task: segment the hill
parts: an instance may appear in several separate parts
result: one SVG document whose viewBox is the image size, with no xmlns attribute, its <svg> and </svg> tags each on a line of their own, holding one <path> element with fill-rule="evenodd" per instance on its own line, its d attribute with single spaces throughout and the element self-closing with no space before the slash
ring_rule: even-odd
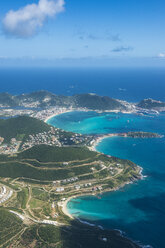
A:
<svg viewBox="0 0 165 248">
<path fill-rule="evenodd" d="M 50 247 L 63 248 L 75 248 L 80 247 L 85 248 L 89 248 L 93 247 L 98 248 L 106 248 L 110 246 L 112 248 L 116 248 L 120 247 L 125 248 L 129 248 L 133 247 L 138 248 L 138 246 L 126 238 L 121 236 L 118 231 L 106 230 L 102 230 L 97 227 L 93 227 L 79 223 L 75 221 L 70 222 L 69 226 L 65 226 L 41 225 L 37 224 L 29 225 L 24 225 L 21 219 L 18 218 L 18 214 L 17 216 L 5 209 L 0 209 L 0 246 L 4 248 L 14 247 L 21 248 L 33 247 L 37 248 L 41 247 L 46 248 Z M 102 241 L 105 236 L 107 238 L 107 242 Z"/>
<path fill-rule="evenodd" d="M 93 110 L 97 109 L 98 110 L 125 110 L 126 108 L 122 103 L 117 100 L 111 98 L 107 96 L 100 96 L 93 94 L 81 94 L 70 96 L 68 96 L 56 95 L 47 91 L 36 91 L 38 92 L 34 92 L 27 94 L 23 94 L 15 96 L 10 95 L 6 93 L 0 95 L 0 105 L 2 102 L 2 106 L 7 107 L 5 106 L 11 107 L 15 106 L 28 107 L 34 107 L 32 108 L 40 107 L 44 108 L 45 107 L 75 107 L 79 108 L 80 107 L 87 108 Z"/>
<path fill-rule="evenodd" d="M 15 101 L 19 103 L 19 106 L 29 106 L 29 104 L 36 104 L 38 108 L 39 107 L 43 107 L 56 106 L 65 106 L 66 102 L 68 98 L 67 96 L 58 96 L 50 92 L 41 90 L 42 91 L 38 91 L 27 94 L 17 95 L 19 96 L 14 96 Z"/>
<path fill-rule="evenodd" d="M 77 95 L 73 96 L 75 103 L 75 104 L 77 107 L 81 107 L 96 110 L 94 109 L 101 110 L 113 110 L 117 109 L 120 110 L 124 110 L 126 109 L 124 105 L 123 105 L 119 102 L 116 100 L 106 96 L 100 96 L 93 94 L 79 94 L 81 95 Z"/>
<path fill-rule="evenodd" d="M 79 177 L 83 180 L 91 180 L 95 178 L 102 179 L 106 181 L 106 177 L 108 179 L 110 174 L 109 167 L 111 167 L 111 171 L 113 175 L 118 175 L 116 178 L 116 184 L 120 184 L 127 181 L 131 180 L 135 177 L 138 176 L 139 170 L 135 164 L 127 160 L 123 160 L 112 157 L 109 157 L 96 152 L 91 151 L 85 147 L 59 147 L 44 145 L 40 145 L 19 153 L 12 156 L 10 155 L 6 156 L 2 155 L 0 157 L 0 173 L 1 177 L 12 178 L 25 178 L 42 181 L 66 180 L 72 177 Z M 123 177 L 119 179 L 119 175 Z M 109 187 L 109 184 L 105 187 Z"/>
<path fill-rule="evenodd" d="M 95 152 L 93 152 L 84 147 L 59 147 L 43 145 L 38 145 L 40 146 L 35 146 L 30 149 L 26 150 L 22 152 L 17 155 L 17 158 L 22 159 L 34 159 L 40 162 L 63 162 L 84 160 L 86 159 L 93 158 L 95 157 L 97 153 Z"/>
<path fill-rule="evenodd" d="M 137 179 L 140 178 L 140 168 L 130 161 L 107 156 L 103 154 L 91 151 L 85 147 L 59 147 L 44 145 L 40 145 L 31 148 L 25 151 L 12 155 L 0 155 L 0 192 L 3 184 L 9 193 L 9 188 L 13 188 L 13 195 L 3 203 L 5 210 L 0 208 L 0 246 L 7 247 L 18 247 L 22 248 L 29 247 L 47 247 L 72 248 L 79 247 L 88 248 L 92 247 L 105 248 L 110 246 L 113 248 L 121 247 L 126 248 L 139 247 L 120 235 L 118 231 L 112 231 L 104 230 L 95 226 L 91 226 L 81 223 L 76 220 L 72 221 L 63 211 L 64 201 L 72 197 L 89 194 L 98 194 L 113 190 Z M 4 229 L 5 227 L 8 231 L 7 235 Z"/>
<path fill-rule="evenodd" d="M 10 106 L 8 107 L 14 107 L 18 105 L 18 103 L 16 99 L 13 98 L 15 97 L 7 93 L 0 93 L 0 106 L 6 107 Z"/>
<path fill-rule="evenodd" d="M 26 116 L 18 116 L 20 117 L 12 118 L 5 120 L 0 119 L 0 137 L 2 137 L 4 138 L 4 142 L 11 142 L 9 141 L 13 138 L 17 138 L 19 140 L 21 140 L 26 136 L 39 133 L 45 131 L 46 132 L 50 130 L 50 126 L 47 124 L 37 119 Z"/>
<path fill-rule="evenodd" d="M 165 108 L 165 103 L 163 102 L 151 99 L 145 99 L 141 101 L 137 106 L 141 108 L 150 109 L 154 109 Z"/>
</svg>

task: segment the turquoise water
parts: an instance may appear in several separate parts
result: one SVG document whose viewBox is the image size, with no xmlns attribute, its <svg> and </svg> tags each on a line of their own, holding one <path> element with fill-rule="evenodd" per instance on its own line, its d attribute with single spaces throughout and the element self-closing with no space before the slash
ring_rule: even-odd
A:
<svg viewBox="0 0 165 248">
<path fill-rule="evenodd" d="M 100 199 L 93 197 L 82 197 L 70 201 L 67 206 L 70 213 L 75 216 L 107 228 L 121 229 L 131 238 L 135 240 L 140 241 L 144 244 L 149 244 L 156 248 L 165 248 L 165 162 L 165 138 L 157 139 L 136 139 L 128 138 L 114 137 L 105 139 L 97 146 L 97 150 L 104 153 L 131 160 L 144 168 L 143 174 L 148 176 L 143 180 L 137 182 L 137 183 L 129 185 L 118 191 L 104 194 Z M 157 132 L 161 134 L 165 134 L 165 115 L 163 114 L 156 116 L 143 116 L 120 114 L 98 114 L 94 112 L 73 112 L 57 116 L 48 121 L 49 123 L 69 131 L 84 133 L 105 133 L 129 131 L 150 131 Z"/>
</svg>

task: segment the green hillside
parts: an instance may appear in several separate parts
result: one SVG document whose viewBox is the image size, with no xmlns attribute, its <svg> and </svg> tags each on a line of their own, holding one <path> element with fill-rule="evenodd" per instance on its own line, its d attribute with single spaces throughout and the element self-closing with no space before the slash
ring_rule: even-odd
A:
<svg viewBox="0 0 165 248">
<path fill-rule="evenodd" d="M 13 107 L 14 106 L 25 106 L 25 105 L 34 103 L 38 102 L 37 106 L 42 108 L 47 107 L 53 106 L 64 107 L 82 107 L 94 110 L 125 110 L 126 108 L 124 105 L 117 100 L 109 97 L 107 96 L 101 96 L 93 94 L 79 94 L 71 96 L 56 95 L 50 92 L 41 90 L 43 91 L 31 92 L 33 93 L 31 93 L 14 96 L 10 95 L 6 93 L 0 94 L 0 104 L 4 104 L 2 105 L 7 106 Z"/>
<path fill-rule="evenodd" d="M 161 108 L 165 107 L 165 102 L 162 102 L 151 99 L 145 99 L 143 100 L 137 105 L 138 107 L 148 109 Z"/>
<path fill-rule="evenodd" d="M 15 97 L 7 93 L 0 93 L 0 105 L 3 104 L 1 105 L 11 106 L 9 107 L 14 107 L 18 105 L 18 102 L 13 98 Z"/>
<path fill-rule="evenodd" d="M 22 152 L 17 155 L 17 158 L 22 159 L 34 159 L 39 161 L 40 162 L 65 162 L 79 160 L 84 160 L 86 159 L 95 157 L 97 153 L 91 151 L 84 147 L 58 147 L 43 145 L 39 145 L 41 146 L 35 146 L 28 150 Z"/>
<path fill-rule="evenodd" d="M 0 247 L 5 247 L 4 244 L 8 243 L 8 241 L 13 239 L 15 236 L 19 235 L 19 233 L 23 231 L 24 226 L 21 220 L 14 215 L 8 211 L 4 209 L 0 208 Z"/>
<path fill-rule="evenodd" d="M 122 170 L 122 175 L 124 175 L 124 179 L 122 179 L 123 182 L 129 178 L 132 178 L 132 176 L 137 175 L 136 170 L 136 166 L 131 162 L 126 160 L 122 160 L 112 157 L 110 158 L 105 155 L 95 152 L 91 151 L 84 147 L 58 147 L 43 145 L 35 146 L 32 148 L 23 152 L 17 154 L 17 156 L 0 156 L 0 174 L 3 178 L 7 177 L 14 178 L 25 178 L 38 180 L 45 181 L 62 180 L 68 178 L 79 176 L 85 179 L 91 179 L 95 177 L 104 179 L 109 176 L 109 171 L 107 166 L 111 165 L 114 169 L 114 174 L 117 173 L 118 169 L 116 171 L 116 164 L 120 162 Z M 103 163 L 105 165 L 103 171 L 99 164 Z M 95 167 L 94 172 L 93 171 L 92 167 Z M 63 162 L 68 162 L 67 164 Z"/>
<path fill-rule="evenodd" d="M 95 110 L 95 109 L 100 110 L 113 110 L 115 109 L 124 110 L 125 108 L 121 103 L 116 100 L 106 96 L 100 96 L 93 94 L 79 94 L 81 95 L 77 95 L 73 96 L 75 103 L 78 107 L 83 107 Z"/>
<path fill-rule="evenodd" d="M 46 131 L 46 132 L 50 130 L 50 126 L 42 121 L 41 121 L 37 119 L 26 116 L 18 116 L 20 117 L 12 118 L 5 120 L 0 119 L 0 137 L 3 137 L 5 142 L 9 142 L 12 138 L 16 138 L 22 140 L 26 135 L 35 134 Z"/>
</svg>

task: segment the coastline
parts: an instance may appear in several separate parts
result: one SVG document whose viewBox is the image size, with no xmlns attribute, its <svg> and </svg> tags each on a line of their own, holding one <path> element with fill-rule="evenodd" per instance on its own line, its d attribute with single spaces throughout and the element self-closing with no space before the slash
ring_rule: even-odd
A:
<svg viewBox="0 0 165 248">
<path fill-rule="evenodd" d="M 84 221 L 80 219 L 82 218 L 74 217 L 71 213 L 70 215 L 69 211 L 67 207 L 67 204 L 74 199 L 85 196 L 96 196 L 100 194 L 79 194 L 81 195 L 72 196 L 67 199 L 64 202 L 63 200 L 61 205 L 59 205 L 61 210 L 64 215 L 70 218 L 70 220 L 75 220 L 85 225 L 87 225 L 99 228 L 103 230 L 104 229 L 102 226 L 93 224 L 87 221 Z M 132 181 L 125 182 L 123 185 L 121 185 L 118 187 L 111 190 L 105 190 L 105 191 L 101 193 L 101 195 L 106 193 L 111 192 L 117 191 L 126 186 L 127 185 L 135 183 L 133 182 L 139 180 L 143 180 L 148 176 L 144 176 L 143 173 L 143 168 L 139 166 L 139 179 Z M 96 148 L 98 145 L 100 143 L 105 139 L 112 137 L 116 137 L 120 135 L 117 134 L 106 134 L 99 137 L 97 137 L 92 145 L 93 146 L 88 146 L 89 149 L 93 151 L 99 152 Z M 47 123 L 50 119 L 56 116 L 67 113 L 77 111 L 81 111 L 88 112 L 93 110 L 81 109 L 74 109 L 70 110 L 65 110 L 59 113 L 60 112 L 50 115 L 43 121 Z M 124 233 L 122 230 L 114 229 L 114 231 L 117 231 L 121 237 L 126 237 L 131 242 L 135 242 L 139 247 L 140 248 L 144 248 L 151 247 L 150 245 L 144 246 L 146 245 L 141 245 L 139 244 L 135 241 L 123 234 Z M 96 111 L 94 112 L 101 113 L 108 113 L 106 112 L 113 113 L 111 112 L 117 113 L 114 111 L 105 111 L 99 112 L 101 111 Z M 133 114 L 133 112 L 125 113 L 123 114 Z"/>
<path fill-rule="evenodd" d="M 69 218 L 73 220 L 74 219 L 75 219 L 69 212 L 67 208 L 67 206 L 68 202 L 77 197 L 72 196 L 74 197 L 69 197 L 68 199 L 64 201 L 62 206 L 61 209 L 64 215 L 68 216 Z"/>
<path fill-rule="evenodd" d="M 59 115 L 71 112 L 79 111 L 84 112 L 95 112 L 100 114 L 103 113 L 116 113 L 131 114 L 135 114 L 136 112 L 132 110 L 131 111 L 127 111 L 113 110 L 97 110 L 96 108 L 96 110 L 84 108 L 68 108 L 70 109 L 60 108 L 62 109 L 55 110 L 55 112 L 50 114 L 50 115 L 45 118 L 44 117 L 44 122 L 47 123 L 48 121 L 49 120 L 54 117 Z"/>
<path fill-rule="evenodd" d="M 73 112 L 74 110 L 66 110 L 59 113 L 57 112 L 57 113 L 52 114 L 46 118 L 44 121 L 46 124 L 52 118 L 59 115 L 58 115 L 65 114 L 65 113 Z M 76 110 L 75 111 L 76 111 Z"/>
<path fill-rule="evenodd" d="M 95 139 L 93 144 L 91 145 L 93 146 L 88 146 L 88 148 L 92 151 L 93 151 L 100 152 L 98 151 L 97 151 L 96 147 L 97 147 L 99 143 L 100 143 L 105 139 L 112 137 L 116 137 L 119 135 L 117 134 L 106 134 L 104 135 L 99 137 Z"/>
<path fill-rule="evenodd" d="M 61 209 L 64 215 L 68 216 L 71 220 L 75 219 L 79 220 L 79 218 L 76 218 L 71 215 L 68 210 L 67 207 L 68 202 L 69 202 L 73 199 L 83 196 L 96 196 L 99 194 L 79 194 L 81 195 L 72 196 L 67 199 L 66 200 L 62 202 Z M 112 134 L 106 134 L 96 138 L 91 146 L 88 146 L 88 150 L 89 149 L 92 151 L 100 152 L 95 148 L 98 146 L 99 142 L 100 143 L 105 139 L 113 137 L 117 137 L 119 135 L 115 133 L 114 134 L 110 133 Z M 60 110 L 60 112 L 55 113 L 47 117 L 44 121 L 46 123 L 52 118 L 59 115 L 71 112 L 77 111 L 81 111 L 88 112 L 93 110 L 83 109 L 68 109 L 70 110 L 63 109 L 65 110 Z M 105 191 L 100 194 L 103 194 L 109 192 L 116 191 L 125 186 L 134 182 L 131 181 L 127 181 L 129 182 L 126 182 L 122 185 L 118 187 L 111 190 L 110 189 Z M 142 180 L 147 176 L 143 176 L 142 171 L 143 173 L 143 168 L 139 166 L 139 171 L 140 179 Z M 106 113 L 106 111 L 101 111 L 103 112 L 98 112 L 101 113 Z M 111 112 L 109 111 L 108 111 L 109 113 Z M 132 112 L 128 113 L 131 114 L 131 113 Z M 99 111 L 94 111 L 97 112 Z M 114 112 L 116 111 L 111 111 Z"/>
<path fill-rule="evenodd" d="M 69 198 L 62 202 L 61 210 L 64 215 L 70 218 L 70 220 L 75 220 L 85 225 L 87 225 L 93 227 L 100 228 L 98 229 L 104 230 L 104 227 L 100 226 L 102 225 L 97 225 L 82 219 L 78 217 L 75 217 L 69 213 L 69 211 L 67 207 L 68 202 L 72 201 L 72 200 L 77 198 L 80 197 L 89 196 L 93 196 L 97 197 L 99 195 L 103 195 L 103 194 L 112 192 L 117 191 L 123 188 L 127 185 L 135 183 L 132 181 L 128 181 L 130 182 L 126 182 L 122 185 L 118 187 L 111 190 L 106 190 L 100 194 L 89 194 L 87 193 L 69 197 Z M 120 236 L 125 238 L 128 239 L 129 242 L 133 242 L 134 244 L 138 245 L 139 248 L 152 248 L 152 246 L 148 245 L 143 245 L 127 236 L 125 232 L 119 229 L 111 229 L 117 232 Z M 139 179 L 142 180 L 146 177 L 142 175 L 143 168 L 139 166 L 138 165 L 139 169 L 139 175 L 141 175 L 141 179 L 140 177 Z M 133 180 L 135 181 L 138 181 L 138 178 L 137 180 Z"/>
<path fill-rule="evenodd" d="M 143 168 L 139 166 L 138 165 L 139 171 L 139 177 L 140 175 L 139 179 L 132 181 L 131 180 L 126 182 L 115 188 L 111 189 L 104 190 L 104 192 L 98 193 L 88 194 L 90 193 L 79 194 L 75 196 L 71 196 L 64 201 L 62 202 L 62 206 L 60 206 L 62 211 L 64 215 L 68 216 L 69 218 L 73 220 L 77 220 L 80 221 L 80 219 L 75 217 L 69 213 L 67 206 L 68 203 L 74 199 L 81 197 L 89 196 L 93 196 L 97 197 L 99 195 L 103 195 L 103 194 L 117 191 L 123 188 L 127 185 L 132 184 L 136 181 L 145 179 L 147 177 L 142 174 L 143 170 Z"/>
</svg>

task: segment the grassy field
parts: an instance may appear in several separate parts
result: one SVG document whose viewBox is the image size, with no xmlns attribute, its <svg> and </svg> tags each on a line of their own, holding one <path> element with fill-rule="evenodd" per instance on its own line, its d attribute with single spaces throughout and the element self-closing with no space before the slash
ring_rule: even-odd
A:
<svg viewBox="0 0 165 248">
<path fill-rule="evenodd" d="M 17 193 L 17 199 L 20 205 L 21 209 L 25 209 L 26 207 L 26 206 L 28 199 L 28 189 L 27 188 L 23 188 L 25 189 L 21 189 L 23 190 Z"/>
</svg>

